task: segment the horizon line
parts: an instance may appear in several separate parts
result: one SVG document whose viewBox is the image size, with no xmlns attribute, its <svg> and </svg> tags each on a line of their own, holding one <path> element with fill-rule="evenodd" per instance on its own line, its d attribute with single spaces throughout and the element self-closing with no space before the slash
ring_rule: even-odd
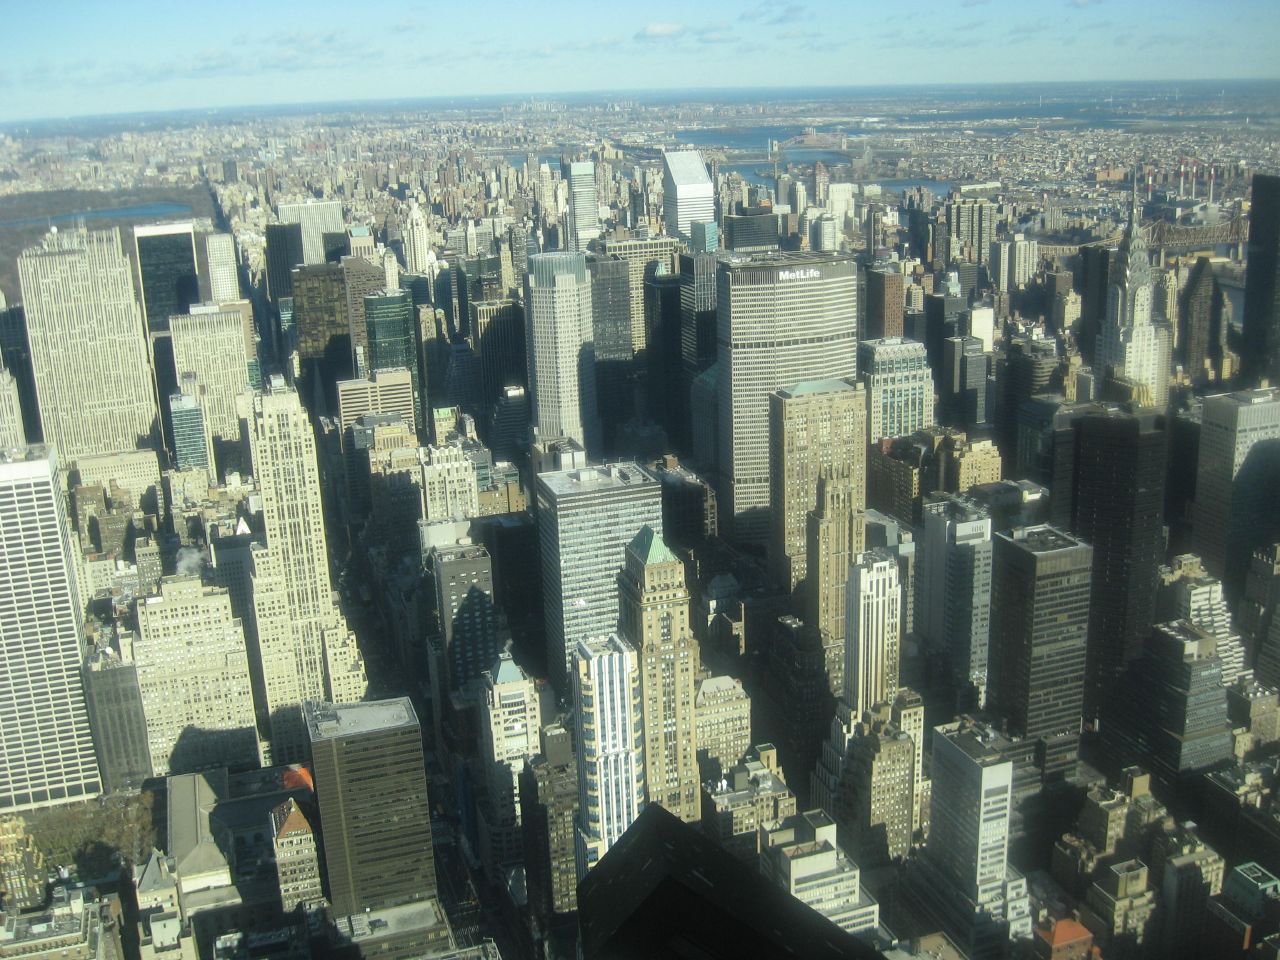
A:
<svg viewBox="0 0 1280 960">
<path fill-rule="evenodd" d="M 1202 79 L 1149 79 L 1005 81 L 943 81 L 928 83 L 911 82 L 841 85 L 754 85 L 687 88 L 683 86 L 604 89 L 597 88 L 572 90 L 443 95 L 414 97 L 326 99 L 285 102 L 267 102 L 159 109 L 123 110 L 114 112 L 0 119 L 0 128 L 18 125 L 137 119 L 210 114 L 235 114 L 241 112 L 296 111 L 311 107 L 317 112 L 327 112 L 323 108 L 354 108 L 361 105 L 380 105 L 473 102 L 517 103 L 555 97 L 606 98 L 618 96 L 647 96 L 685 93 L 681 100 L 693 102 L 708 94 L 785 93 L 811 92 L 815 94 L 877 90 L 888 91 L 1012 87 L 1021 89 L 1074 86 L 1146 86 L 1171 85 L 1175 91 L 1184 86 L 1192 87 L 1221 84 L 1280 84 L 1280 77 L 1223 77 Z"/>
</svg>

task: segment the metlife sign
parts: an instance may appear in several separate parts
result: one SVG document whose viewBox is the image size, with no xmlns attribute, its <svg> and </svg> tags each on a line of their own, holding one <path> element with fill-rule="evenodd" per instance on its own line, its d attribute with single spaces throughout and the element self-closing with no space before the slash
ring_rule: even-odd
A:
<svg viewBox="0 0 1280 960">
<path fill-rule="evenodd" d="M 806 268 L 804 269 L 794 269 L 790 270 L 786 269 L 779 270 L 777 274 L 778 279 L 786 281 L 797 280 L 817 279 L 821 275 L 819 269 L 815 268 Z"/>
</svg>

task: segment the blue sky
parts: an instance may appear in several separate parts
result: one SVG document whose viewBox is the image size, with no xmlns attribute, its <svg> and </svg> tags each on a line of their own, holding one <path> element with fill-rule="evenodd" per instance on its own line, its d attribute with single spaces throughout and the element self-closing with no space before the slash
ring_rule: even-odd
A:
<svg viewBox="0 0 1280 960">
<path fill-rule="evenodd" d="M 382 0 L 34 0 L 0 0 L 0 121 L 104 113 L 351 99 L 633 89 L 1089 80 L 1280 78 L 1280 3 L 1275 0 L 1163 0 L 914 0 L 908 3 L 826 0 L 767 3 L 565 0 L 399 3 Z"/>
</svg>

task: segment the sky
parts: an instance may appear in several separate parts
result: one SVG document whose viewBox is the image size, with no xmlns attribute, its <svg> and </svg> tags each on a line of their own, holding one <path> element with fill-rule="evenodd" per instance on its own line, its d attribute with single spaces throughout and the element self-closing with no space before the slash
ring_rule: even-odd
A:
<svg viewBox="0 0 1280 960">
<path fill-rule="evenodd" d="M 581 0 L 496 0 L 392 3 L 385 0 L 0 0 L 0 121 L 147 111 L 368 99 L 655 89 L 1117 80 L 1280 79 L 1280 3 L 1275 0 L 1163 0 L 912 0 L 911 4 L 861 0 L 756 3 Z"/>
</svg>

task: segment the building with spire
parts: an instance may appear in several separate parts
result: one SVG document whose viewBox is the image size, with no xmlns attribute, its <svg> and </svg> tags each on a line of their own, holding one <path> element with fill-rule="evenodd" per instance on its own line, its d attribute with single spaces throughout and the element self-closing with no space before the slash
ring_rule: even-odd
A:
<svg viewBox="0 0 1280 960">
<path fill-rule="evenodd" d="M 1153 315 L 1153 292 L 1154 280 L 1144 231 L 1139 221 L 1140 214 L 1135 194 L 1126 230 L 1110 272 L 1105 317 L 1097 342 L 1095 366 L 1113 382 L 1127 384 L 1142 406 L 1163 408 L 1167 405 L 1171 360 L 1171 332 L 1167 319 Z"/>
</svg>

